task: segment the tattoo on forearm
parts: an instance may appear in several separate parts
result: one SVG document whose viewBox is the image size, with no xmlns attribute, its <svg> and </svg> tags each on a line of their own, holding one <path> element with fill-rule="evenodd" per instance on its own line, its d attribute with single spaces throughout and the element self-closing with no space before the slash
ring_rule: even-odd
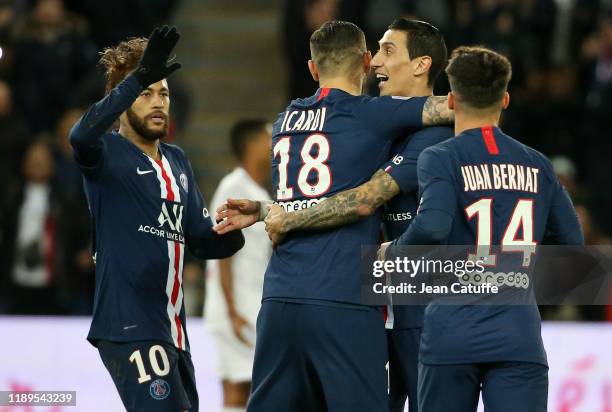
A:
<svg viewBox="0 0 612 412">
<path fill-rule="evenodd" d="M 312 229 L 311 230 L 332 228 L 354 222 L 371 214 L 379 207 L 399 193 L 399 187 L 392 177 L 386 172 L 378 170 L 368 182 L 356 188 L 341 192 L 312 207 L 287 214 L 283 224 L 283 231 Z"/>
<path fill-rule="evenodd" d="M 423 125 L 427 126 L 436 125 L 448 125 L 454 123 L 454 112 L 448 108 L 448 98 L 444 96 L 429 96 L 426 101 L 423 108 Z"/>
</svg>

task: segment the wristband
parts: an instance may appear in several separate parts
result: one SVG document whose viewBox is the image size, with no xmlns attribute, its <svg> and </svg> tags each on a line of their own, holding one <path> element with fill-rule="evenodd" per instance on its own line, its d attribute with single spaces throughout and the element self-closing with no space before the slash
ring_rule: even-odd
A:
<svg viewBox="0 0 612 412">
<path fill-rule="evenodd" d="M 258 221 L 264 221 L 268 214 L 268 206 L 269 206 L 274 202 L 267 200 L 263 201 L 259 201 L 260 207 L 259 213 L 259 217 Z"/>
</svg>

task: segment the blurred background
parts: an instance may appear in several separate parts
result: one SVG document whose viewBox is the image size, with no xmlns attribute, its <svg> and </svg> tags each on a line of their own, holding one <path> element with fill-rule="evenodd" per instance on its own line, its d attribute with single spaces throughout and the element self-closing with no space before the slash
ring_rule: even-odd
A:
<svg viewBox="0 0 612 412">
<path fill-rule="evenodd" d="M 312 95 L 317 87 L 307 71 L 309 34 L 330 18 L 350 20 L 364 29 L 372 52 L 388 24 L 397 16 L 423 19 L 435 25 L 444 33 L 449 51 L 461 44 L 483 44 L 507 55 L 513 64 L 510 108 L 505 112 L 502 126 L 506 132 L 549 156 L 559 176 L 571 194 L 579 214 L 588 244 L 610 244 L 612 217 L 612 0 L 235 0 L 222 2 L 209 0 L 0 0 L 0 181 L 4 182 L 0 197 L 0 315 L 90 315 L 93 301 L 93 265 L 89 250 L 89 219 L 80 176 L 67 141 L 68 132 L 85 108 L 103 96 L 104 80 L 97 62 L 99 51 L 130 36 L 147 36 L 155 26 L 166 23 L 176 24 L 183 35 L 176 53 L 184 68 L 170 79 L 172 122 L 168 139 L 184 148 L 194 167 L 203 195 L 209 202 L 220 179 L 234 167 L 228 136 L 232 124 L 243 118 L 266 118 L 273 121 L 290 99 Z M 610 306 L 576 306 L 542 307 L 543 318 L 550 321 L 599 322 L 612 321 Z M 206 280 L 204 264 L 193 261 L 184 267 L 185 306 L 190 316 L 201 316 Z M 46 188 L 38 194 L 40 202 L 25 201 L 24 192 L 30 183 Z M 448 93 L 447 79 L 440 79 L 435 94 Z M 612 406 L 612 382 L 608 379 L 606 388 Z M 609 332 L 611 323 L 599 325 Z M 0 338 L 6 335 L 0 326 Z"/>
</svg>

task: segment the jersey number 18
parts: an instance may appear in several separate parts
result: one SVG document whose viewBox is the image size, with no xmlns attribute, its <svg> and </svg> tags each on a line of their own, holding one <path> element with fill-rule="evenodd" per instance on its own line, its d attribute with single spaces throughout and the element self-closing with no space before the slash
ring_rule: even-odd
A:
<svg viewBox="0 0 612 412">
<path fill-rule="evenodd" d="M 329 167 L 325 162 L 328 160 L 330 153 L 330 147 L 328 139 L 325 135 L 317 133 L 308 136 L 305 140 L 300 152 L 302 165 L 298 173 L 297 182 L 297 186 L 304 197 L 317 197 L 327 192 L 332 184 L 331 171 Z M 288 186 L 288 166 L 290 162 L 291 136 L 282 137 L 274 146 L 273 151 L 274 158 L 280 157 L 278 168 L 279 183 L 278 183 L 276 200 L 289 200 L 294 198 L 294 188 Z M 316 173 L 316 181 L 313 185 L 307 180 L 312 171 Z M 319 149 L 314 156 L 310 153 L 315 145 Z"/>
</svg>

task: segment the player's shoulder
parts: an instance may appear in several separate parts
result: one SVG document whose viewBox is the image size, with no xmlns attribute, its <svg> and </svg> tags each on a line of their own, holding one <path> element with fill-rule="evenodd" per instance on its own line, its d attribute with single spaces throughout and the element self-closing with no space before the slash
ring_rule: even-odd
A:
<svg viewBox="0 0 612 412">
<path fill-rule="evenodd" d="M 438 143 L 428 147 L 424 149 L 419 157 L 419 162 L 424 165 L 426 164 L 433 165 L 438 163 L 446 165 L 450 164 L 450 163 L 454 157 L 454 148 L 457 144 L 456 139 L 452 138 L 448 138 Z"/>
<path fill-rule="evenodd" d="M 177 145 L 165 142 L 160 142 L 160 146 L 162 147 L 162 150 L 173 155 L 182 160 L 186 160 L 188 158 L 187 157 L 184 150 Z"/>
<path fill-rule="evenodd" d="M 453 132 L 450 132 L 450 138 L 447 133 L 443 135 L 443 136 L 447 138 L 442 139 L 442 134 L 441 132 L 440 135 L 441 141 L 425 149 L 429 153 L 433 153 L 440 156 L 449 156 L 458 145 L 460 140 L 455 137 Z M 451 129 L 449 128 L 442 128 L 445 129 Z"/>
<path fill-rule="evenodd" d="M 430 143 L 429 146 L 436 144 L 441 143 L 445 141 L 454 137 L 454 129 L 450 127 L 442 126 L 434 126 L 430 127 L 426 127 L 411 134 L 409 137 L 412 140 L 421 140 L 425 142 Z"/>
<path fill-rule="evenodd" d="M 184 150 L 178 146 L 174 144 L 164 142 L 160 142 L 160 146 L 162 150 L 166 157 L 170 157 L 174 162 L 178 163 L 182 167 L 186 169 L 190 167 L 190 163 Z"/>
<path fill-rule="evenodd" d="M 517 152 L 527 160 L 535 164 L 539 165 L 543 167 L 548 171 L 552 172 L 553 168 L 550 159 L 545 155 L 539 151 L 532 147 L 504 133 L 503 134 L 515 147 Z"/>
<path fill-rule="evenodd" d="M 178 153 L 183 156 L 185 156 L 185 153 L 183 149 L 178 146 L 178 145 L 166 142 L 160 141 L 160 144 L 165 150 L 170 151 L 174 153 Z"/>
</svg>

